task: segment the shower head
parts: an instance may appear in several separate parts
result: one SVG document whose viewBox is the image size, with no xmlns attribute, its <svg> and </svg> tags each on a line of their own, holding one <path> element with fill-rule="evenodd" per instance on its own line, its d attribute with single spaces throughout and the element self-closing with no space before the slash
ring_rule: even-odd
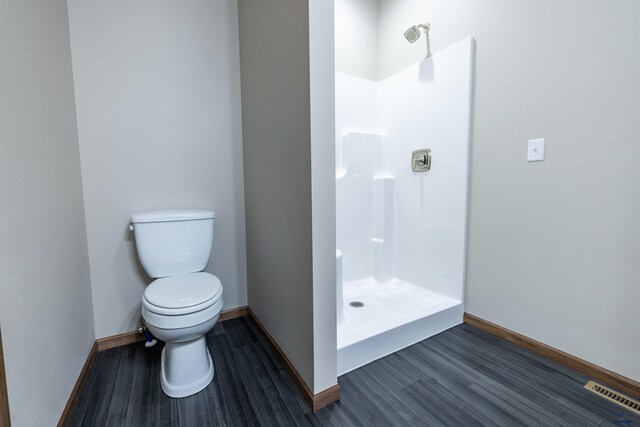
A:
<svg viewBox="0 0 640 427">
<path fill-rule="evenodd" d="M 420 37 L 422 31 L 426 32 L 430 30 L 430 26 L 429 22 L 424 24 L 414 25 L 407 29 L 404 33 L 405 38 L 411 43 L 416 42 Z"/>
</svg>

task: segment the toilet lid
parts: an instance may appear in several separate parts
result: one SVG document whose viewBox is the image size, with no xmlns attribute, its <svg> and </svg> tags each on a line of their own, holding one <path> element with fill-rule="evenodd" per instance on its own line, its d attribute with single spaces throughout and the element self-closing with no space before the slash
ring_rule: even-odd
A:
<svg viewBox="0 0 640 427">
<path fill-rule="evenodd" d="M 196 306 L 220 296 L 222 291 L 222 286 L 220 280 L 215 276 L 211 274 L 203 272 L 199 272 L 157 279 L 148 286 L 144 294 L 144 299 L 154 306 L 169 309 L 178 309 Z"/>
</svg>

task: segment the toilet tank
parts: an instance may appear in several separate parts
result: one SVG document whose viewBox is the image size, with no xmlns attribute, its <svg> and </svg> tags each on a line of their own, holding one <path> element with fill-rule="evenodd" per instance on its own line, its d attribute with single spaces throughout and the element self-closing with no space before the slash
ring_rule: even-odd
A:
<svg viewBox="0 0 640 427">
<path fill-rule="evenodd" d="M 153 278 L 157 278 L 202 271 L 207 266 L 212 247 L 215 212 L 206 210 L 164 210 L 138 213 L 133 215 L 131 221 L 134 230 L 137 252 L 142 265 L 149 276 Z"/>
</svg>

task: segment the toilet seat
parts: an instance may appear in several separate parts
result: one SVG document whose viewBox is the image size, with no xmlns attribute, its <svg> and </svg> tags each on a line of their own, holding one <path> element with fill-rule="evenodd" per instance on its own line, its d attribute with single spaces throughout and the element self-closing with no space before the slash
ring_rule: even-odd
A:
<svg viewBox="0 0 640 427">
<path fill-rule="evenodd" d="M 161 278 L 151 283 L 144 292 L 143 301 L 143 308 L 150 312 L 157 314 L 174 316 L 195 313 L 210 307 L 220 300 L 222 296 L 222 286 L 220 280 L 214 275 L 204 272 L 199 272 Z"/>
<path fill-rule="evenodd" d="M 153 332 L 151 327 L 159 329 L 170 330 L 189 328 L 211 321 L 213 319 L 217 320 L 218 316 L 222 310 L 223 306 L 223 298 L 219 298 L 207 307 L 198 311 L 192 312 L 185 314 L 174 315 L 168 314 L 159 314 L 149 309 L 145 302 L 142 308 L 142 315 L 147 324 Z M 155 332 L 154 335 L 158 336 Z"/>
</svg>

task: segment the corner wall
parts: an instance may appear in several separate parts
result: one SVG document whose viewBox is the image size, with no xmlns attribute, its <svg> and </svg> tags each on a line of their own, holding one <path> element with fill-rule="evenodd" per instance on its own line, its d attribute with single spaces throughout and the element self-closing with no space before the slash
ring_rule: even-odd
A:
<svg viewBox="0 0 640 427">
<path fill-rule="evenodd" d="M 136 1 L 128 2 L 71 0 L 68 4 L 84 193 L 96 332 L 98 338 L 134 330 L 139 318 L 143 291 L 151 281 L 138 262 L 133 236 L 127 229 L 132 213 L 149 210 L 187 208 L 211 209 L 216 212 L 213 251 L 206 271 L 219 276 L 224 288 L 224 310 L 247 305 L 239 65 L 238 48 L 237 9 L 236 0 L 196 1 Z"/>
<path fill-rule="evenodd" d="M 309 51 L 310 73 L 310 124 L 312 199 L 313 299 L 314 376 L 314 394 L 328 389 L 337 383 L 337 364 L 336 259 L 335 172 L 335 69 L 334 26 L 334 0 L 309 0 Z"/>
<path fill-rule="evenodd" d="M 312 393 L 317 394 L 336 385 L 335 229 L 334 146 L 334 86 L 333 1 L 239 0 L 240 55 L 241 59 L 244 167 L 247 241 L 247 259 L 249 306 L 285 353 Z"/>
<path fill-rule="evenodd" d="M 0 317 L 11 417 L 14 426 L 43 426 L 57 423 L 95 339 L 94 330 L 79 152 L 66 1 L 2 1 L 0 5 L 0 27 L 2 31 L 0 54 L 0 273 Z"/>
<path fill-rule="evenodd" d="M 308 2 L 303 1 L 273 0 L 269 1 L 239 0 L 240 51 L 242 84 L 242 104 L 247 248 L 248 304 L 294 365 L 309 388 L 313 390 L 313 306 L 310 117 L 309 52 Z"/>
<path fill-rule="evenodd" d="M 412 46 L 403 39 L 403 30 L 417 22 L 431 21 L 430 41 L 433 53 L 471 35 L 477 43 L 474 118 L 471 153 L 470 204 L 468 234 L 467 283 L 466 307 L 468 312 L 633 379 L 640 381 L 640 309 L 640 166 L 640 77 L 640 2 L 573 1 L 569 2 L 507 1 L 478 1 L 468 2 L 380 0 L 379 73 L 382 78 L 422 59 L 427 51 L 424 36 Z M 527 139 L 547 137 L 545 161 L 526 163 Z"/>
</svg>

